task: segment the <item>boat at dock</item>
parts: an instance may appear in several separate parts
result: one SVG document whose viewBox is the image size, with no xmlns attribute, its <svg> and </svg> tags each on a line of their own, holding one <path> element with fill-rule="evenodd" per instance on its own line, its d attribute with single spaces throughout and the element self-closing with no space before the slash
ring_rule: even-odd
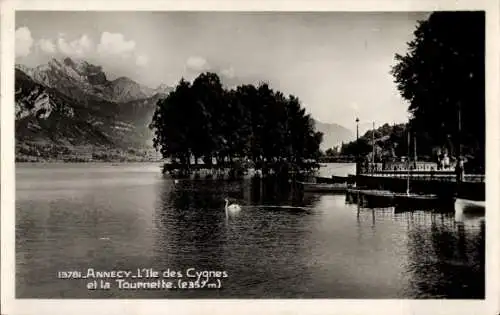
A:
<svg viewBox="0 0 500 315">
<path fill-rule="evenodd" d="M 457 199 L 455 205 L 455 209 L 457 212 L 464 213 L 484 213 L 486 205 L 485 201 L 479 201 L 463 199 Z"/>
<path fill-rule="evenodd" d="M 336 184 L 345 183 L 348 181 L 348 177 L 346 176 L 337 176 L 333 175 L 330 177 L 321 177 L 319 176 L 315 177 L 316 183 L 331 184 Z"/>
<path fill-rule="evenodd" d="M 363 207 L 375 208 L 378 207 L 382 208 L 386 207 L 390 207 L 394 205 L 394 193 L 389 191 L 381 190 L 377 190 L 357 188 L 348 188 L 346 191 L 346 197 L 348 202 L 358 204 Z"/>
<path fill-rule="evenodd" d="M 455 197 L 444 197 L 436 195 L 427 195 L 411 193 L 402 193 L 380 190 L 348 188 L 346 194 L 347 201 L 351 203 L 356 203 L 363 207 L 372 208 L 377 208 L 394 207 L 396 211 L 423 210 L 427 210 L 431 209 L 437 211 L 450 211 L 454 209 Z"/>
<path fill-rule="evenodd" d="M 451 197 L 443 197 L 435 195 L 426 195 L 399 193 L 394 196 L 395 211 L 400 212 L 412 210 L 432 210 L 438 212 L 453 212 L 454 210 L 455 198 L 450 196 Z"/>
<path fill-rule="evenodd" d="M 334 184 L 307 182 L 301 182 L 299 181 L 298 183 L 303 186 L 304 191 L 307 192 L 314 192 L 335 193 L 342 193 L 346 192 L 347 188 L 347 184 L 343 183 L 344 184 Z"/>
</svg>

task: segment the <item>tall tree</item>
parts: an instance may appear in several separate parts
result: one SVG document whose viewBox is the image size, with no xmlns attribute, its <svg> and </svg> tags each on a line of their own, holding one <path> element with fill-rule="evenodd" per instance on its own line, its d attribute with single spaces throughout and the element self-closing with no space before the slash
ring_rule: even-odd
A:
<svg viewBox="0 0 500 315">
<path fill-rule="evenodd" d="M 153 141 L 154 147 L 161 152 L 164 157 L 171 157 L 175 159 L 179 159 L 186 163 L 190 153 L 188 137 L 188 133 L 190 126 L 185 123 L 189 121 L 190 113 L 187 107 L 183 106 L 190 97 L 190 84 L 182 78 L 175 90 L 164 99 L 160 99 L 157 104 L 157 108 L 154 114 L 150 128 L 154 130 L 155 135 Z"/>
<path fill-rule="evenodd" d="M 425 134 L 421 142 L 436 146 L 446 146 L 452 150 L 457 149 L 456 145 L 447 145 L 450 141 L 456 144 L 462 143 L 465 153 L 472 154 L 484 165 L 485 134 L 485 12 L 435 12 L 427 20 L 419 22 L 414 34 L 415 38 L 408 44 L 408 51 L 406 55 L 396 55 L 397 64 L 391 70 L 401 94 L 410 104 L 408 109 L 411 114 L 411 126 L 420 136 Z"/>
<path fill-rule="evenodd" d="M 226 107 L 227 103 L 225 91 L 218 75 L 214 73 L 207 72 L 199 75 L 193 82 L 191 90 L 196 106 L 192 109 L 194 114 L 198 115 L 199 119 L 193 121 L 193 126 L 190 130 L 192 134 L 195 151 L 198 157 L 215 155 L 219 158 L 223 158 L 227 153 L 227 137 L 224 133 L 225 124 L 227 117 Z"/>
</svg>

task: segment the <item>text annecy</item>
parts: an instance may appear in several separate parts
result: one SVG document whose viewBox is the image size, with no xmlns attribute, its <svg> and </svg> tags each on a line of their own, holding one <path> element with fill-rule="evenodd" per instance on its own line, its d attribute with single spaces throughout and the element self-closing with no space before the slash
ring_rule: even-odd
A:
<svg viewBox="0 0 500 315">
<path fill-rule="evenodd" d="M 131 276 L 133 272 L 129 271 L 118 270 L 104 271 L 97 271 L 92 268 L 88 268 L 90 269 L 87 269 L 86 278 L 127 278 Z"/>
</svg>

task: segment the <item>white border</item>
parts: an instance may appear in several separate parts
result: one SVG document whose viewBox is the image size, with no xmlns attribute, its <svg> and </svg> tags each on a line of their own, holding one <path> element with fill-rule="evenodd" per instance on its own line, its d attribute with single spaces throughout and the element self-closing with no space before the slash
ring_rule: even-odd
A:
<svg viewBox="0 0 500 315">
<path fill-rule="evenodd" d="M 232 1 L 195 0 L 181 1 L 142 0 L 76 1 L 55 0 L 49 1 L 31 0 L 19 1 L 1 0 L 1 105 L 0 109 L 1 129 L 1 282 L 1 313 L 9 315 L 20 314 L 91 314 L 95 313 L 116 314 L 164 314 L 172 311 L 178 314 L 205 314 L 209 313 L 240 314 L 270 313 L 275 314 L 360 314 L 364 313 L 425 314 L 500 314 L 499 295 L 499 229 L 499 190 L 498 181 L 500 177 L 499 161 L 500 127 L 499 95 L 500 79 L 499 46 L 500 32 L 499 3 L 495 1 L 477 0 L 448 1 L 440 0 L 346 0 L 316 1 L 299 0 L 283 1 L 251 1 L 246 0 Z M 15 10 L 52 10 L 147 11 L 151 10 L 222 11 L 419 11 L 426 12 L 440 10 L 485 10 L 487 27 L 486 44 L 486 106 L 487 150 L 486 167 L 487 171 L 486 242 L 486 301 L 447 300 L 164 300 L 15 300 L 14 295 L 15 256 L 14 249 L 15 176 L 14 163 L 14 22 Z"/>
</svg>

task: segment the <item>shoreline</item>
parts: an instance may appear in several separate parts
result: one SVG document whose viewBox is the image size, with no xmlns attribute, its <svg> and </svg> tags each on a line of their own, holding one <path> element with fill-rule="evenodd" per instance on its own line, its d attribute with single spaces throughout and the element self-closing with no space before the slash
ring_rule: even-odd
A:
<svg viewBox="0 0 500 315">
<path fill-rule="evenodd" d="M 119 163 L 123 164 L 128 163 L 168 163 L 167 161 L 161 160 L 105 160 L 101 160 L 81 161 L 77 161 L 55 160 L 41 160 L 39 161 L 15 161 L 15 164 L 57 164 L 55 163 L 64 164 L 90 164 L 113 163 Z M 321 164 L 354 164 L 354 162 L 327 162 Z"/>
<path fill-rule="evenodd" d="M 51 161 L 15 161 L 15 164 L 128 164 L 149 163 L 165 163 L 162 161 L 102 161 L 98 160 L 81 162 L 82 161 L 69 161 L 57 160 L 53 160 Z"/>
</svg>

